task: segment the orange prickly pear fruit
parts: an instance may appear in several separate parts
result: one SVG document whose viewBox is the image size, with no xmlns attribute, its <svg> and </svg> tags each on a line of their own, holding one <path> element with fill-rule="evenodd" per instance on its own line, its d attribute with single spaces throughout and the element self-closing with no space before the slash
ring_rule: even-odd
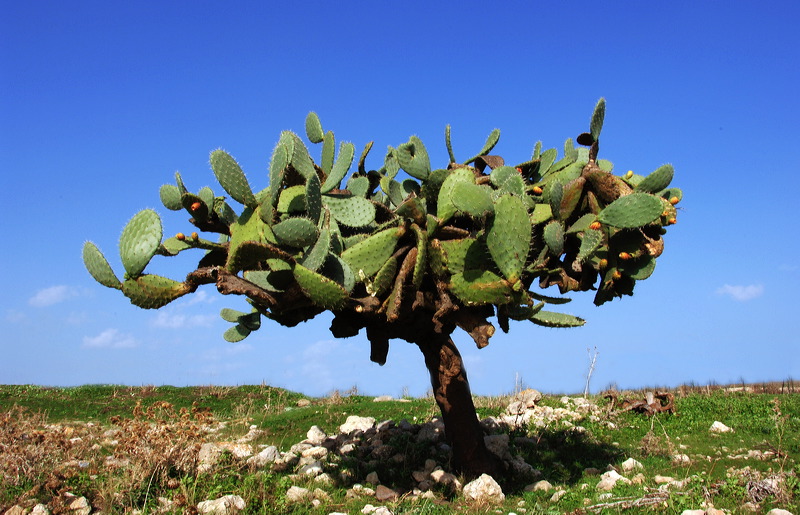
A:
<svg viewBox="0 0 800 515">
<path fill-rule="evenodd" d="M 626 252 L 622 252 L 620 253 L 619 254 L 619 258 L 623 260 L 627 260 L 631 259 L 632 255 Z"/>
<path fill-rule="evenodd" d="M 534 186 L 532 189 L 532 192 L 537 195 L 541 195 L 543 193 L 543 189 L 542 188 L 538 186 Z"/>
<path fill-rule="evenodd" d="M 192 211 L 196 211 L 200 209 L 202 205 L 200 202 L 193 202 L 195 203 L 191 204 L 190 208 Z"/>
<path fill-rule="evenodd" d="M 669 203 L 673 205 L 674 205 L 678 204 L 680 200 L 677 196 L 674 196 L 669 199 Z"/>
<path fill-rule="evenodd" d="M 197 232 L 192 232 L 191 234 L 191 238 L 195 240 L 198 240 L 199 238 L 199 236 Z"/>
<path fill-rule="evenodd" d="M 181 241 L 183 241 L 187 238 L 186 237 L 183 233 L 177 233 L 175 237 L 177 237 L 175 238 Z"/>
<path fill-rule="evenodd" d="M 600 222 L 596 221 L 594 222 L 592 222 L 589 226 L 589 228 L 595 230 L 599 230 L 602 226 L 602 224 Z"/>
</svg>

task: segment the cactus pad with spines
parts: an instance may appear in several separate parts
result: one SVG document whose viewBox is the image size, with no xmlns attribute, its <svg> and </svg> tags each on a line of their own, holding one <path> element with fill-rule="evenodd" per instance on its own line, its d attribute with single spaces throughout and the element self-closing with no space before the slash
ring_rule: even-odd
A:
<svg viewBox="0 0 800 515">
<path fill-rule="evenodd" d="M 545 327 L 576 327 L 585 322 L 580 318 L 546 309 L 567 300 L 544 293 L 554 286 L 560 292 L 596 290 L 597 305 L 632 292 L 636 282 L 649 278 L 664 249 L 663 234 L 677 219 L 682 190 L 669 186 L 675 171 L 667 164 L 648 175 L 614 174 L 611 162 L 597 158 L 601 130 L 605 117 L 605 100 L 596 104 L 587 132 L 566 140 L 563 154 L 536 143 L 531 160 L 511 166 L 493 152 L 499 140 L 499 130 L 492 131 L 481 149 L 462 165 L 456 164 L 449 125 L 444 133 L 448 162 L 433 170 L 426 147 L 417 135 L 387 150 L 375 169 L 369 169 L 371 142 L 367 143 L 353 173 L 354 143 L 337 143 L 331 131 L 324 132 L 318 116 L 311 112 L 305 120 L 305 134 L 312 143 L 322 143 L 319 165 L 297 134 L 284 130 L 272 152 L 266 183 L 254 194 L 242 168 L 225 151 L 215 150 L 210 159 L 213 172 L 226 193 L 244 207 L 232 207 L 208 187 L 192 194 L 177 173 L 175 185 L 162 185 L 158 196 L 168 210 L 186 209 L 194 226 L 163 242 L 160 217 L 152 210 L 143 210 L 127 224 L 120 239 L 120 253 L 125 273 L 121 281 L 93 242 L 83 244 L 83 261 L 93 278 L 108 288 L 120 289 L 137 307 L 158 308 L 211 282 L 223 293 L 245 295 L 254 312 L 223 311 L 223 317 L 234 325 L 225 332 L 225 339 L 237 342 L 259 328 L 262 316 L 291 327 L 326 310 L 333 310 L 335 334 L 350 335 L 362 328 L 383 347 L 386 338 L 410 338 L 407 329 L 422 320 L 446 331 L 461 326 L 483 347 L 495 330 L 488 319 L 495 315 L 502 329 L 508 329 L 508 320 L 525 320 Z M 181 282 L 143 272 L 155 255 L 167 257 L 196 251 L 201 248 L 198 267 Z M 219 238 L 203 239 L 193 231 L 217 233 Z"/>
</svg>

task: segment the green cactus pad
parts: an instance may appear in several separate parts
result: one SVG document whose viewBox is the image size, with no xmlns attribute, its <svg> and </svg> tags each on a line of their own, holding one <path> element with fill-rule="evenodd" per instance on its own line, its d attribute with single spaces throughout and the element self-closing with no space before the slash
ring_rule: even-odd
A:
<svg viewBox="0 0 800 515">
<path fill-rule="evenodd" d="M 319 177 L 315 174 L 308 178 L 305 189 L 305 194 L 306 214 L 310 219 L 315 221 L 320 220 L 322 210 L 321 187 Z"/>
<path fill-rule="evenodd" d="M 591 224 L 596 221 L 596 216 L 592 213 L 586 213 L 575 221 L 571 226 L 567 229 L 566 234 L 574 234 L 582 232 L 588 229 Z"/>
<path fill-rule="evenodd" d="M 310 156 L 307 148 L 301 139 L 296 134 L 292 134 L 293 144 L 293 153 L 291 159 L 291 164 L 298 173 L 307 179 L 316 172 L 313 161 Z"/>
<path fill-rule="evenodd" d="M 348 293 L 339 283 L 298 264 L 293 267 L 293 272 L 295 279 L 302 290 L 312 301 L 316 305 L 323 308 L 332 310 L 341 309 L 346 304 L 348 297 Z"/>
<path fill-rule="evenodd" d="M 624 274 L 634 280 L 643 280 L 649 278 L 655 270 L 656 264 L 656 259 L 650 256 L 644 256 L 637 259 L 633 259 L 619 264 L 619 270 Z"/>
<path fill-rule="evenodd" d="M 398 258 L 390 257 L 378 271 L 373 281 L 367 283 L 367 293 L 373 296 L 382 296 L 393 286 L 398 267 Z"/>
<path fill-rule="evenodd" d="M 491 304 L 502 305 L 511 301 L 513 292 L 508 282 L 493 272 L 486 270 L 468 270 L 464 272 L 451 275 L 449 289 L 460 301 L 469 306 Z"/>
<path fill-rule="evenodd" d="M 212 188 L 206 186 L 199 190 L 197 195 L 209 209 L 210 211 L 213 206 L 215 198 Z"/>
<path fill-rule="evenodd" d="M 486 239 L 489 250 L 493 259 L 502 273 L 511 284 L 516 283 L 520 278 L 530 246 L 531 238 L 531 223 L 524 203 L 521 198 L 510 195 L 504 195 L 499 198 L 495 204 L 495 213 L 488 227 Z"/>
<path fill-rule="evenodd" d="M 580 262 L 584 262 L 594 254 L 595 250 L 597 250 L 603 241 L 603 233 L 599 230 L 588 230 L 584 231 L 577 257 Z"/>
<path fill-rule="evenodd" d="M 175 175 L 176 183 L 181 195 L 182 195 L 188 192 L 188 191 L 184 184 L 181 176 L 179 172 L 176 172 Z"/>
<path fill-rule="evenodd" d="M 450 172 L 442 183 L 438 193 L 437 212 L 437 216 L 444 224 L 459 211 L 453 203 L 453 190 L 456 184 L 460 182 L 475 183 L 475 177 L 470 168 L 458 168 Z"/>
<path fill-rule="evenodd" d="M 315 222 L 305 217 L 292 217 L 272 226 L 272 230 L 276 238 L 281 245 L 287 245 L 292 247 L 301 248 L 312 244 L 317 240 L 318 234 L 317 226 Z"/>
<path fill-rule="evenodd" d="M 182 193 L 178 187 L 174 185 L 165 184 L 160 187 L 159 194 L 162 203 L 168 210 L 177 211 L 183 209 L 181 198 Z"/>
<path fill-rule="evenodd" d="M 547 204 L 536 204 L 530 218 L 532 224 L 537 225 L 544 223 L 553 218 L 551 205 Z"/>
<path fill-rule="evenodd" d="M 544 302 L 548 304 L 555 304 L 557 305 L 569 303 L 573 299 L 566 297 L 554 297 L 541 294 L 534 292 L 527 292 L 533 300 Z"/>
<path fill-rule="evenodd" d="M 575 316 L 547 311 L 541 310 L 534 314 L 529 320 L 535 324 L 545 327 L 556 328 L 562 328 L 579 327 L 585 325 L 585 320 Z"/>
<path fill-rule="evenodd" d="M 223 337 L 227 342 L 232 343 L 236 343 L 241 341 L 251 334 L 252 331 L 246 327 L 240 324 L 236 324 L 236 325 L 228 329 L 223 333 Z"/>
<path fill-rule="evenodd" d="M 559 208 L 559 218 L 564 221 L 568 220 L 578 206 L 580 200 L 581 200 L 586 179 L 582 177 L 578 177 L 571 181 L 564 186 Z"/>
<path fill-rule="evenodd" d="M 305 199 L 306 189 L 305 185 L 295 185 L 282 190 L 277 205 L 277 209 L 279 213 L 300 213 L 306 211 L 306 203 Z"/>
<path fill-rule="evenodd" d="M 408 142 L 400 145 L 395 150 L 395 155 L 401 168 L 414 178 L 421 180 L 425 180 L 430 173 L 431 169 L 429 156 L 425 147 L 421 140 L 416 136 L 411 136 Z"/>
<path fill-rule="evenodd" d="M 479 157 L 486 155 L 495 147 L 499 140 L 500 136 L 500 129 L 494 129 L 489 135 L 483 147 L 479 153 L 472 157 L 468 160 L 463 163 L 468 164 L 473 162 Z"/>
<path fill-rule="evenodd" d="M 140 275 L 159 248 L 163 234 L 161 220 L 158 214 L 150 209 L 145 209 L 136 214 L 127 224 L 123 230 L 119 242 L 120 256 L 126 272 L 126 278 L 134 278 Z"/>
<path fill-rule="evenodd" d="M 670 188 L 661 192 L 661 197 L 669 201 L 674 198 L 676 198 L 678 202 L 682 200 L 683 196 L 682 190 L 678 188 Z"/>
<path fill-rule="evenodd" d="M 352 142 L 342 142 L 339 148 L 339 152 L 335 162 L 333 165 L 330 173 L 322 185 L 321 192 L 326 193 L 338 187 L 350 168 L 354 157 L 355 148 Z"/>
<path fill-rule="evenodd" d="M 313 143 L 319 143 L 323 141 L 324 133 L 320 120 L 317 114 L 312 111 L 307 116 L 305 122 L 305 127 L 307 138 Z"/>
<path fill-rule="evenodd" d="M 554 220 L 550 222 L 544 227 L 543 234 L 544 240 L 553 255 L 557 257 L 563 253 L 564 249 L 564 231 L 562 223 Z"/>
<path fill-rule="evenodd" d="M 257 205 L 255 197 L 244 173 L 235 159 L 226 152 L 222 150 L 216 150 L 211 153 L 210 160 L 211 166 L 216 177 L 223 189 L 236 201 L 251 208 Z"/>
<path fill-rule="evenodd" d="M 220 313 L 221 318 L 226 321 L 232 323 L 238 323 L 241 316 L 245 316 L 247 313 L 232 309 L 228 308 L 223 308 Z"/>
<path fill-rule="evenodd" d="M 114 273 L 111 267 L 100 250 L 93 242 L 88 241 L 83 244 L 82 256 L 85 267 L 93 278 L 101 284 L 110 288 L 121 289 L 121 283 Z"/>
<path fill-rule="evenodd" d="M 353 196 L 358 197 L 366 198 L 369 192 L 370 188 L 370 179 L 365 176 L 358 176 L 356 177 L 352 177 L 347 181 L 346 188 Z"/>
<path fill-rule="evenodd" d="M 453 150 L 451 140 L 451 127 L 448 123 L 445 128 L 445 141 L 450 163 L 455 163 L 456 161 Z"/>
<path fill-rule="evenodd" d="M 319 236 L 314 244 L 307 252 L 302 261 L 303 266 L 311 270 L 316 271 L 324 264 L 331 247 L 331 232 L 329 227 L 323 229 L 319 232 Z"/>
<path fill-rule="evenodd" d="M 539 177 L 543 177 L 549 172 L 557 157 L 557 150 L 554 148 L 545 150 L 540 157 L 540 162 L 538 172 Z"/>
<path fill-rule="evenodd" d="M 632 228 L 645 226 L 657 220 L 663 211 L 662 199 L 646 193 L 637 192 L 619 198 L 604 208 L 598 215 L 597 220 L 604 224 L 619 228 Z"/>
<path fill-rule="evenodd" d="M 605 111 L 605 107 L 606 103 L 604 98 L 601 98 L 596 105 L 591 118 L 590 127 L 590 133 L 594 141 L 599 141 L 600 134 L 603 126 Z"/>
<path fill-rule="evenodd" d="M 186 211 L 196 220 L 207 220 L 210 212 L 209 206 L 205 202 L 200 196 L 190 193 L 186 193 L 182 195 L 182 204 Z"/>
<path fill-rule="evenodd" d="M 355 274 L 362 272 L 367 277 L 373 277 L 394 252 L 398 240 L 405 233 L 405 229 L 401 227 L 387 229 L 380 231 L 357 243 L 343 252 L 340 256 Z"/>
<path fill-rule="evenodd" d="M 453 206 L 460 212 L 476 218 L 481 218 L 493 212 L 494 210 L 491 193 L 488 187 L 475 184 L 465 181 L 459 181 L 454 183 L 450 193 L 450 199 Z"/>
<path fill-rule="evenodd" d="M 648 175 L 635 186 L 634 191 L 649 193 L 657 193 L 668 187 L 674 175 L 674 169 L 672 165 L 667 164 L 660 167 Z"/>
<path fill-rule="evenodd" d="M 230 271 L 235 272 L 239 270 L 249 268 L 248 264 L 252 261 L 248 259 L 244 248 L 240 248 L 245 242 L 252 242 L 258 244 L 269 242 L 265 235 L 269 228 L 257 214 L 250 208 L 245 208 L 236 223 L 230 226 L 231 234 L 231 238 L 229 244 L 228 261 L 226 266 Z"/>
<path fill-rule="evenodd" d="M 376 211 L 375 205 L 370 201 L 361 197 L 344 197 L 322 196 L 323 204 L 329 209 L 331 214 L 336 221 L 348 227 L 363 227 L 375 221 Z"/>
<path fill-rule="evenodd" d="M 502 166 L 494 168 L 490 175 L 490 180 L 497 188 L 516 195 L 521 196 L 525 195 L 526 189 L 526 184 L 520 173 L 515 168 L 508 166 Z"/>
<path fill-rule="evenodd" d="M 323 145 L 320 165 L 323 171 L 325 178 L 329 176 L 333 167 L 336 149 L 335 146 L 335 137 L 333 131 L 327 131 L 324 136 L 323 141 Z"/>
<path fill-rule="evenodd" d="M 349 294 L 356 285 L 356 277 L 354 273 L 347 263 L 338 256 L 330 253 L 323 267 L 320 271 L 324 276 L 333 280 L 345 289 Z"/>
<path fill-rule="evenodd" d="M 291 160 L 291 138 L 283 135 L 288 133 L 282 133 L 281 138 L 272 153 L 270 164 L 270 183 L 271 205 L 276 206 L 282 190 L 281 189 L 286 168 Z"/>
<path fill-rule="evenodd" d="M 419 290 L 422 284 L 428 263 L 428 242 L 427 233 L 420 228 L 417 224 L 412 224 L 412 229 L 417 237 L 417 253 L 413 273 L 412 284 L 415 290 Z"/>
<path fill-rule="evenodd" d="M 460 239 L 441 241 L 438 245 L 443 253 L 443 264 L 450 273 L 460 273 L 466 270 L 485 269 L 491 258 L 491 256 L 484 240 L 473 238 Z"/>
<path fill-rule="evenodd" d="M 190 292 L 186 284 L 167 278 L 156 275 L 142 275 L 132 279 L 128 279 L 122 283 L 122 290 L 125 296 L 129 298 L 132 304 L 145 309 L 157 309 Z"/>
</svg>

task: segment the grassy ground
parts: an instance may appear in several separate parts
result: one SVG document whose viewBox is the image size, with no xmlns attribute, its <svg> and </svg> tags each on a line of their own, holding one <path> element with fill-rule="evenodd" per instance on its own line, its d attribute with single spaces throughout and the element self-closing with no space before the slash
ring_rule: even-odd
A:
<svg viewBox="0 0 800 515">
<path fill-rule="evenodd" d="M 432 399 L 376 403 L 369 397 L 334 394 L 325 398 L 311 398 L 270 386 L 212 387 L 131 387 L 92 385 L 73 388 L 47 388 L 32 386 L 0 386 L 0 513 L 16 503 L 30 507 L 36 501 L 47 503 L 57 513 L 65 490 L 86 498 L 105 513 L 123 513 L 127 507 L 154 511 L 159 496 L 177 501 L 176 514 L 200 501 L 234 493 L 243 497 L 247 504 L 246 513 L 359 513 L 366 503 L 379 504 L 374 498 L 345 498 L 347 487 L 337 484 L 322 487 L 330 497 L 321 507 L 288 504 L 285 493 L 291 485 L 319 488 L 309 480 L 291 478 L 289 473 L 252 470 L 230 457 L 212 475 L 194 473 L 197 444 L 207 440 L 233 440 L 246 433 L 252 424 L 266 431 L 253 443 L 275 445 L 283 451 L 305 438 L 308 428 L 315 424 L 331 435 L 349 415 L 371 416 L 379 420 L 423 422 L 438 414 Z M 800 490 L 796 464 L 800 458 L 800 394 L 685 390 L 676 392 L 677 415 L 661 414 L 651 418 L 628 411 L 579 422 L 587 431 L 577 432 L 558 427 L 533 428 L 510 435 L 531 437 L 536 443 L 513 448 L 558 489 L 566 491 L 558 501 L 552 499 L 553 492 L 524 492 L 525 482 L 505 479 L 506 503 L 500 506 L 471 506 L 439 489 L 435 500 L 403 499 L 386 504 L 395 513 L 518 513 L 675 512 L 702 507 L 704 502 L 733 513 L 745 512 L 748 501 L 764 512 L 777 506 L 799 514 Z M 618 466 L 629 457 L 642 462 L 643 483 L 617 486 L 607 498 L 594 489 L 600 478 L 586 469 L 605 470 L 609 464 Z M 358 479 L 375 469 L 384 483 L 409 489 L 414 460 L 402 465 L 342 462 L 340 470 L 349 469 Z M 422 462 L 430 449 L 409 439 L 397 438 L 386 443 Z M 481 397 L 476 399 L 480 416 L 499 415 L 510 399 Z M 671 488 L 668 496 L 658 492 L 655 475 L 690 480 L 682 487 Z M 735 429 L 735 433 L 711 434 L 708 429 L 716 419 Z M 108 456 L 128 461 L 118 468 L 104 466 Z M 225 422 L 222 432 L 208 435 L 203 427 Z M 780 488 L 774 492 L 764 486 L 771 477 L 779 477 Z M 545 397 L 543 405 L 562 406 L 558 397 Z M 687 454 L 689 463 L 675 463 L 675 454 Z"/>
</svg>

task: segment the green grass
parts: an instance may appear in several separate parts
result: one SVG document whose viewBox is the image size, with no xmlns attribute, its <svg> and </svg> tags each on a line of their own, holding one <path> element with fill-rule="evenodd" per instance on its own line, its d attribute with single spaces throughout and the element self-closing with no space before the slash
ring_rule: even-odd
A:
<svg viewBox="0 0 800 515">
<path fill-rule="evenodd" d="M 227 494 L 239 494 L 247 501 L 246 513 L 359 513 L 365 504 L 380 505 L 374 498 L 346 499 L 344 485 L 323 486 L 331 499 L 319 507 L 287 504 L 285 494 L 290 485 L 320 487 L 309 480 L 290 478 L 288 473 L 253 471 L 230 458 L 212 474 L 186 473 L 168 459 L 147 469 L 147 460 L 115 472 L 97 465 L 120 449 L 90 445 L 102 431 L 112 428 L 133 428 L 144 439 L 151 422 L 174 424 L 175 433 L 156 442 L 165 446 L 177 438 L 190 439 L 208 411 L 228 426 L 213 439 L 235 440 L 254 424 L 266 432 L 253 443 L 276 445 L 283 451 L 303 439 L 313 424 L 331 435 L 349 415 L 370 416 L 380 420 L 423 422 L 438 414 L 432 399 L 412 399 L 408 402 L 373 402 L 372 398 L 356 395 L 313 398 L 266 385 L 233 387 L 128 387 L 108 385 L 91 385 L 73 388 L 50 388 L 34 386 L 0 386 L 0 446 L 12 447 L 28 437 L 42 438 L 39 447 L 57 449 L 58 460 L 45 453 L 29 459 L 41 466 L 18 480 L 0 482 L 0 512 L 25 498 L 54 503 L 60 489 L 87 496 L 106 513 L 122 513 L 121 506 L 155 509 L 157 496 L 184 500 L 186 506 Z M 624 500 L 630 501 L 656 493 L 655 474 L 692 480 L 658 504 L 624 510 L 628 513 L 656 511 L 666 513 L 699 508 L 707 498 L 717 507 L 737 514 L 752 496 L 747 490 L 764 477 L 782 472 L 784 480 L 782 496 L 765 496 L 758 505 L 765 512 L 774 506 L 796 512 L 800 497 L 797 463 L 800 458 L 800 394 L 729 393 L 718 391 L 708 394 L 693 393 L 676 398 L 677 414 L 648 417 L 628 411 L 580 421 L 586 432 L 569 431 L 560 426 L 513 431 L 511 435 L 532 438 L 536 445 L 521 443 L 511 449 L 540 471 L 545 479 L 566 492 L 558 502 L 551 501 L 552 492 L 523 492 L 529 481 L 509 476 L 502 481 L 508 498 L 501 512 L 551 513 L 586 512 L 587 508 L 607 504 L 603 511 L 621 512 Z M 385 443 L 407 456 L 406 464 L 341 460 L 337 466 L 363 478 L 369 471 L 377 471 L 383 483 L 408 489 L 410 473 L 429 456 L 430 447 L 400 435 Z M 595 487 L 600 478 L 586 473 L 587 467 L 604 471 L 609 464 L 617 466 L 630 457 L 643 463 L 644 483 L 616 486 L 610 498 L 601 498 Z M 440 489 L 437 500 L 403 500 L 388 504 L 394 513 L 482 513 L 496 509 L 470 506 Z M 475 398 L 481 417 L 500 413 L 508 398 Z M 78 435 L 88 421 L 96 426 L 95 436 L 73 448 L 67 443 L 73 433 L 62 428 L 73 427 Z M 754 450 L 778 452 L 768 460 L 734 458 Z M 708 429 L 716 419 L 735 429 L 735 433 L 711 434 Z M 58 461 L 87 459 L 87 468 L 58 468 Z M 58 424 L 61 428 L 56 436 L 45 436 L 45 424 Z M 674 454 L 688 454 L 691 464 L 674 463 Z M 545 397 L 542 405 L 561 406 L 557 397 Z M 21 412 L 31 420 L 27 425 L 19 419 Z M 298 406 L 303 398 L 311 404 Z M 35 445 L 25 452 L 37 453 Z"/>
</svg>

